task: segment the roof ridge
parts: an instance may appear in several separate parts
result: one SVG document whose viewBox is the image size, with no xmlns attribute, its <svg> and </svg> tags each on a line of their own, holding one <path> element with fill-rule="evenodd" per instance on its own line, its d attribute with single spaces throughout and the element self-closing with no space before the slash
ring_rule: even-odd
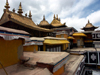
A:
<svg viewBox="0 0 100 75">
<path fill-rule="evenodd" d="M 20 14 L 10 11 L 6 11 L 14 14 L 15 14 L 21 17 L 24 17 L 31 20 L 31 19 L 23 15 L 18 15 Z"/>
</svg>

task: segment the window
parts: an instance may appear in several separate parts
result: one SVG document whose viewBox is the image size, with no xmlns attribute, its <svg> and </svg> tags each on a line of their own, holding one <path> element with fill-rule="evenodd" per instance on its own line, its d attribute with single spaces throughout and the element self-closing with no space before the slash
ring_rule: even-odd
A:
<svg viewBox="0 0 100 75">
<path fill-rule="evenodd" d="M 61 38 L 64 38 L 64 35 L 61 35 Z"/>
</svg>

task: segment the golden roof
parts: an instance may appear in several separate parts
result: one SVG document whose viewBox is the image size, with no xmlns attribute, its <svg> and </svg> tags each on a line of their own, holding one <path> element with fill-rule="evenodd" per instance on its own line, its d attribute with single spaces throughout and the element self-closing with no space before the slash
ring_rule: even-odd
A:
<svg viewBox="0 0 100 75">
<path fill-rule="evenodd" d="M 76 39 L 74 37 L 70 36 L 68 36 L 67 39 Z"/>
<path fill-rule="evenodd" d="M 58 14 L 56 19 L 54 14 L 54 18 L 52 22 L 51 23 L 52 26 L 56 27 L 65 25 L 65 22 L 63 25 L 60 21 L 59 19 L 58 21 Z"/>
<path fill-rule="evenodd" d="M 42 26 L 51 25 L 48 23 L 49 22 L 45 20 L 45 16 L 43 16 L 43 20 L 40 22 L 39 26 Z"/>
<path fill-rule="evenodd" d="M 1 16 L 0 25 L 1 25 L 6 22 L 11 21 L 12 21 L 25 27 L 35 30 L 46 32 L 52 32 L 54 30 L 46 29 L 47 28 L 42 28 L 36 25 L 32 20 L 32 19 L 29 18 L 22 15 L 20 16 L 19 14 L 9 11 L 4 11 L 4 13 L 2 17 Z"/>
<path fill-rule="evenodd" d="M 67 40 L 58 40 L 46 39 L 45 41 L 44 39 L 44 44 L 53 45 L 64 44 L 68 44 L 70 42 Z"/>
<path fill-rule="evenodd" d="M 74 36 L 81 36 L 86 37 L 88 35 L 84 35 L 86 34 L 79 32 L 77 32 L 72 35 Z"/>
<path fill-rule="evenodd" d="M 85 28 L 93 27 L 92 23 L 89 22 L 89 19 L 88 22 L 85 27 L 87 27 Z"/>
<path fill-rule="evenodd" d="M 81 28 L 83 29 L 86 28 L 90 28 L 94 27 L 95 28 L 99 28 L 94 26 L 93 27 L 92 23 L 89 22 L 89 19 L 88 22 L 85 27 Z"/>
</svg>

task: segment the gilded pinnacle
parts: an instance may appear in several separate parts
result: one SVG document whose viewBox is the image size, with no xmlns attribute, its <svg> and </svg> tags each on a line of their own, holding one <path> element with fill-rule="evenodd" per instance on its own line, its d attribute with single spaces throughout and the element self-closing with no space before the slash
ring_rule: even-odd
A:
<svg viewBox="0 0 100 75">
<path fill-rule="evenodd" d="M 60 21 L 60 17 L 58 20 Z"/>
<path fill-rule="evenodd" d="M 27 18 L 27 13 L 25 15 Z"/>
<path fill-rule="evenodd" d="M 21 3 L 20 1 L 19 9 L 22 9 Z"/>
<path fill-rule="evenodd" d="M 32 16 L 31 14 L 31 11 L 29 11 L 29 16 L 30 20 Z"/>
<path fill-rule="evenodd" d="M 13 12 L 15 12 L 15 8 L 14 7 Z"/>
<path fill-rule="evenodd" d="M 22 10 L 21 1 L 19 7 L 18 11 L 19 15 L 22 15 L 23 11 Z"/>
<path fill-rule="evenodd" d="M 55 13 L 54 15 L 54 20 L 55 18 Z"/>
<path fill-rule="evenodd" d="M 58 21 L 58 15 L 57 13 L 56 18 Z"/>
<path fill-rule="evenodd" d="M 91 23 L 89 21 L 88 19 L 88 23 Z"/>
<path fill-rule="evenodd" d="M 5 6 L 6 10 L 9 10 L 10 6 L 9 5 L 8 0 L 6 0 L 6 5 Z"/>
<path fill-rule="evenodd" d="M 45 14 L 43 17 L 43 20 L 45 20 Z"/>
</svg>

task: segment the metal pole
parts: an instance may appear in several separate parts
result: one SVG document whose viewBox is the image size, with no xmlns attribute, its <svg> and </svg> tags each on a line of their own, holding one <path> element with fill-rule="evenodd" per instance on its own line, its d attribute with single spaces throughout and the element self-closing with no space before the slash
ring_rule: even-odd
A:
<svg viewBox="0 0 100 75">
<path fill-rule="evenodd" d="M 8 74 L 1 62 L 0 63 L 1 65 L 6 74 L 7 75 L 8 75 Z"/>
</svg>

